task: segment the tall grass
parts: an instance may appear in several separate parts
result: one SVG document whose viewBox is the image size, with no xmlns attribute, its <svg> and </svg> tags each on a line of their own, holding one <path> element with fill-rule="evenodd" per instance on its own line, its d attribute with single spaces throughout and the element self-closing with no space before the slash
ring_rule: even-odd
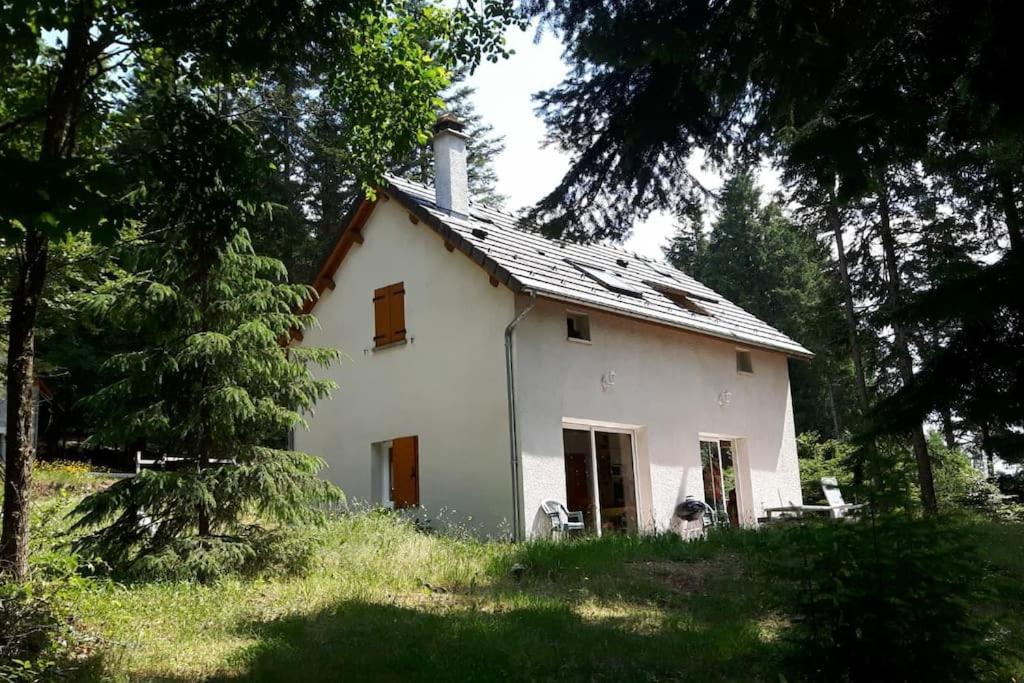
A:
<svg viewBox="0 0 1024 683">
<path fill-rule="evenodd" d="M 312 564 L 301 574 L 222 580 L 209 586 L 179 581 L 123 584 L 101 576 L 87 579 L 89 559 L 68 553 L 64 514 L 76 497 L 63 489 L 38 502 L 33 561 L 40 579 L 60 588 L 59 598 L 88 645 L 72 678 L 112 680 L 616 680 L 758 680 L 801 679 L 793 656 L 801 645 L 793 638 L 802 617 L 789 589 L 804 576 L 772 573 L 780 558 L 796 559 L 800 528 L 754 532 L 725 530 L 702 542 L 685 543 L 672 536 L 582 538 L 569 542 L 537 541 L 517 545 L 423 532 L 411 522 L 391 513 L 371 512 L 333 517 L 323 529 L 294 531 L 315 547 Z M 1012 645 L 1024 622 L 1024 526 L 966 523 L 956 532 L 973 536 L 993 592 L 985 603 L 971 606 L 993 624 L 988 640 L 1002 658 L 992 678 L 1024 675 L 1024 652 Z"/>
</svg>

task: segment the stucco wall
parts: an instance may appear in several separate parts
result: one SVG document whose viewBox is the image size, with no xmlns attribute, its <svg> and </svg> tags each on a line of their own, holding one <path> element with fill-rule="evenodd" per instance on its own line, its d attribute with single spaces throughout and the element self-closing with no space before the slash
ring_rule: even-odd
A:
<svg viewBox="0 0 1024 683">
<path fill-rule="evenodd" d="M 331 400 L 323 402 L 309 419 L 310 431 L 296 430 L 295 448 L 323 457 L 329 465 L 323 474 L 342 488 L 351 500 L 372 500 L 371 444 L 402 436 L 419 436 L 420 500 L 430 518 L 444 506 L 456 509 L 449 516 L 491 532 L 499 531 L 512 516 L 503 330 L 514 315 L 514 296 L 507 288 L 490 286 L 487 274 L 460 252 L 448 253 L 440 237 L 423 224 L 412 225 L 405 210 L 394 200 L 379 204 L 362 230 L 366 242 L 355 246 L 335 276 L 336 290 L 326 290 L 314 311 L 322 329 L 306 331 L 302 344 L 340 348 L 349 357 L 325 373 L 340 385 Z M 372 300 L 375 288 L 404 281 L 407 344 L 373 351 L 374 320 Z"/>
<path fill-rule="evenodd" d="M 542 299 L 517 329 L 517 380 L 526 532 L 539 534 L 546 526 L 538 507 L 545 498 L 566 499 L 561 423 L 568 418 L 637 426 L 641 523 L 661 529 L 668 527 L 675 504 L 689 494 L 704 497 L 698 444 L 702 433 L 738 439 L 749 465 L 751 478 L 744 488 L 756 516 L 762 516 L 764 507 L 801 501 L 787 362 L 785 355 L 753 349 L 754 375 L 737 374 L 734 344 L 593 311 L 589 312 L 592 343 L 588 345 L 566 340 L 565 314 L 572 306 Z M 608 371 L 615 371 L 615 386 L 604 390 L 601 379 Z M 731 392 L 731 403 L 721 407 L 718 394 Z"/>
</svg>

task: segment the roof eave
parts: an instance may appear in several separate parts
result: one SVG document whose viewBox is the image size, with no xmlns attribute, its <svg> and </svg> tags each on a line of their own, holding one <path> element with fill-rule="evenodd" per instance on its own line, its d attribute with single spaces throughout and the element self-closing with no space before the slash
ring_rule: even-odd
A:
<svg viewBox="0 0 1024 683">
<path fill-rule="evenodd" d="M 697 327 L 669 321 L 652 316 L 648 316 L 629 310 L 567 297 L 538 288 L 526 287 L 527 290 L 535 291 L 538 297 L 550 300 L 600 311 L 661 326 L 679 330 L 766 351 L 778 353 L 800 360 L 809 361 L 813 359 L 815 354 L 807 349 L 796 349 L 768 344 L 737 335 L 727 335 Z"/>
<path fill-rule="evenodd" d="M 522 282 L 512 274 L 509 270 L 502 266 L 455 230 L 436 217 L 412 197 L 393 184 L 389 183 L 383 191 L 396 198 L 411 214 L 424 223 L 441 236 L 443 240 L 466 255 L 483 268 L 490 276 L 516 293 L 523 292 L 525 288 Z"/>
</svg>

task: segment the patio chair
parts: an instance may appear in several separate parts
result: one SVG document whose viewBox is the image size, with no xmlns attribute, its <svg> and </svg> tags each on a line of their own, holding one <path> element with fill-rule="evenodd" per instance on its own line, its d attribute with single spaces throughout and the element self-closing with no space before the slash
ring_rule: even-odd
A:
<svg viewBox="0 0 1024 683">
<path fill-rule="evenodd" d="M 802 517 L 806 513 L 828 513 L 831 518 L 838 519 L 845 517 L 851 512 L 864 508 L 867 504 L 847 504 L 844 500 L 835 477 L 823 477 L 820 482 L 828 505 L 794 505 L 765 508 L 766 521 L 772 521 L 772 513 L 791 513 L 798 517 Z"/>
<path fill-rule="evenodd" d="M 542 508 L 550 520 L 552 534 L 556 533 L 563 535 L 576 531 L 581 531 L 585 530 L 585 525 L 582 511 L 568 511 L 564 504 L 559 501 L 549 499 L 542 502 Z"/>
<path fill-rule="evenodd" d="M 844 500 L 836 478 L 834 477 L 822 477 L 821 482 L 822 490 L 829 505 L 830 513 L 833 518 L 842 518 L 852 511 L 858 510 L 866 506 L 863 504 L 847 504 Z"/>
</svg>

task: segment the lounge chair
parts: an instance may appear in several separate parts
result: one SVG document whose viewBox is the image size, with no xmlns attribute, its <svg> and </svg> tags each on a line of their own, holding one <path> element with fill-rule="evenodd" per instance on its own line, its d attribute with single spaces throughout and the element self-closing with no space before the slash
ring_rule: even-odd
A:
<svg viewBox="0 0 1024 683">
<path fill-rule="evenodd" d="M 864 508 L 866 504 L 851 504 L 845 503 L 836 478 L 832 477 L 823 477 L 820 482 L 828 505 L 794 505 L 765 508 L 766 519 L 771 522 L 773 514 L 793 514 L 798 517 L 802 517 L 806 513 L 827 513 L 834 519 L 843 518 L 851 512 Z"/>
<path fill-rule="evenodd" d="M 542 508 L 550 520 L 552 534 L 556 533 L 563 535 L 576 531 L 581 531 L 585 530 L 585 525 L 582 511 L 569 512 L 562 502 L 549 499 L 542 502 Z"/>
</svg>

